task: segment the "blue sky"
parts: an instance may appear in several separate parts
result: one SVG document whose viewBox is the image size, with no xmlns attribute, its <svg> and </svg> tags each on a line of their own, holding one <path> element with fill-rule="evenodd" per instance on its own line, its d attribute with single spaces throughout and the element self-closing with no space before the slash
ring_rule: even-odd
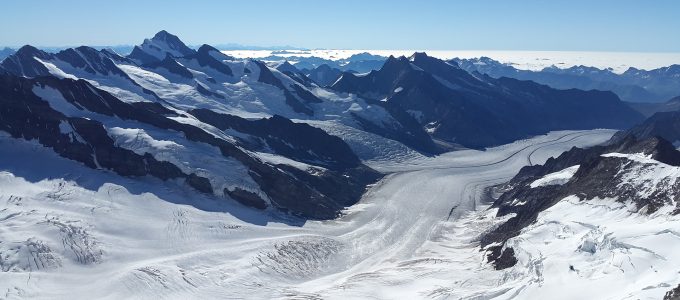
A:
<svg viewBox="0 0 680 300">
<path fill-rule="evenodd" d="M 310 48 L 365 49 L 494 50 L 540 50 L 680 52 L 680 0 L 639 1 L 629 0 L 554 0 L 550 1 L 528 0 L 411 1 L 363 0 L 215 1 L 134 0 L 100 1 L 71 0 L 67 1 L 37 0 L 16 0 L 1 2 L 0 45 L 17 46 L 28 44 L 40 46 L 111 45 L 136 44 L 163 28 L 177 35 L 188 44 L 212 44 L 235 43 L 260 46 L 287 45 Z"/>
</svg>

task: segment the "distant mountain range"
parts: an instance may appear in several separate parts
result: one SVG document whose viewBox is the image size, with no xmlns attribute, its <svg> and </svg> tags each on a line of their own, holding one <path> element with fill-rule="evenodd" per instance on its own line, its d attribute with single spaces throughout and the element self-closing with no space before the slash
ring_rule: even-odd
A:
<svg viewBox="0 0 680 300">
<path fill-rule="evenodd" d="M 680 66 L 676 65 L 650 70 L 631 68 L 621 74 L 614 73 L 611 69 L 602 69 L 586 66 L 575 66 L 568 68 L 549 67 L 539 71 L 534 71 L 518 69 L 509 64 L 502 63 L 487 57 L 467 59 L 456 58 L 449 61 L 469 72 L 477 72 L 488 75 L 494 78 L 506 77 L 524 80 L 529 80 L 560 89 L 571 89 L 612 91 L 624 101 L 634 103 L 661 103 L 680 95 Z M 220 50 L 274 50 L 271 56 L 260 58 L 261 61 L 276 62 L 287 61 L 295 66 L 302 73 L 312 78 L 322 86 L 330 85 L 338 79 L 341 71 L 359 73 L 364 73 L 380 69 L 388 57 L 366 53 L 360 53 L 344 59 L 328 59 L 312 56 L 300 56 L 298 51 L 309 51 L 308 49 L 285 46 L 277 47 L 265 47 L 247 46 L 236 44 L 221 44 L 213 47 Z M 127 45 L 118 46 L 91 46 L 98 50 L 108 49 L 121 55 L 126 55 L 134 51 L 135 46 Z M 44 51 L 54 53 L 68 49 L 67 47 L 38 47 Z M 0 61 L 16 51 L 10 48 L 5 48 L 0 51 Z M 654 109 L 642 105 L 643 113 Z M 189 49 L 197 49 L 201 46 L 190 46 Z"/>
<path fill-rule="evenodd" d="M 279 55 L 273 55 L 262 58 L 259 60 L 268 61 L 287 61 L 295 65 L 300 70 L 305 73 L 310 73 L 315 69 L 325 65 L 333 69 L 350 72 L 363 73 L 379 69 L 384 63 L 387 57 L 385 57 L 368 53 L 358 53 L 346 58 L 334 60 L 311 56 L 303 56 L 289 55 L 285 56 Z"/>
<path fill-rule="evenodd" d="M 554 130 L 596 128 L 626 128 L 641 120 L 641 115 L 621 102 L 613 93 L 597 91 L 559 90 L 532 82 L 506 78 L 495 79 L 488 76 L 471 74 L 456 65 L 428 56 L 424 53 L 417 53 L 410 57 L 389 58 L 380 70 L 360 75 L 345 73 L 330 87 L 335 90 L 355 94 L 370 100 L 376 105 L 382 106 L 404 124 L 410 124 L 412 132 L 425 132 L 440 144 L 457 144 L 467 147 L 479 148 L 506 143 L 528 136 Z"/>
<path fill-rule="evenodd" d="M 613 91 L 623 100 L 629 102 L 662 102 L 680 95 L 680 64 L 651 70 L 642 70 L 634 68 L 630 68 L 622 74 L 617 74 L 608 69 L 601 69 L 585 66 L 576 66 L 564 69 L 555 67 L 546 68 L 540 71 L 531 71 L 517 69 L 510 65 L 501 63 L 487 57 L 472 59 L 456 59 L 450 60 L 469 72 L 478 72 L 495 78 L 506 77 L 524 80 L 530 80 L 556 88 L 563 89 L 575 88 L 585 90 L 591 89 Z"/>
</svg>

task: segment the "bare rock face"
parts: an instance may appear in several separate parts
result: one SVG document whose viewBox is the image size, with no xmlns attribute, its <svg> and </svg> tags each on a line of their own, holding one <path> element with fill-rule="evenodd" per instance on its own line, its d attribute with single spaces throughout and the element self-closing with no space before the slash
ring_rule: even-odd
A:
<svg viewBox="0 0 680 300">
<path fill-rule="evenodd" d="M 225 189 L 225 193 L 234 199 L 247 206 L 254 207 L 260 209 L 264 209 L 267 207 L 267 203 L 257 194 L 237 187 L 232 190 Z"/>
<path fill-rule="evenodd" d="M 679 300 L 680 298 L 680 285 L 669 291 L 665 294 L 663 299 L 666 300 Z"/>
</svg>

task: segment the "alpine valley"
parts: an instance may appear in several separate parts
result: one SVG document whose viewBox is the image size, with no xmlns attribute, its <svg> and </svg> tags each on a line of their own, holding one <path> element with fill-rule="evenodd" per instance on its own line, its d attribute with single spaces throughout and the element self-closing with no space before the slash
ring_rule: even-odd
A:
<svg viewBox="0 0 680 300">
<path fill-rule="evenodd" d="M 32 46 L 2 50 L 0 65 L 0 299 L 149 299 L 421 299 L 678 299 L 680 295 L 680 119 L 678 65 L 652 70 L 630 69 L 621 75 L 592 67 L 548 68 L 541 71 L 520 70 L 487 58 L 445 60 L 420 52 L 398 57 L 364 53 L 337 60 L 314 57 L 235 58 L 207 44 L 190 48 L 176 36 L 163 30 L 122 54 L 108 48 L 82 46 L 49 52 Z"/>
</svg>

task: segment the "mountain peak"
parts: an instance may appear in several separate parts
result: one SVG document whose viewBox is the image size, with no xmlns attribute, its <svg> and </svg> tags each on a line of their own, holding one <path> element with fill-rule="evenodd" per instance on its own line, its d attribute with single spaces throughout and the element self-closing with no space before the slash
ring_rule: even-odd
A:
<svg viewBox="0 0 680 300">
<path fill-rule="evenodd" d="M 153 39 L 158 39 L 165 40 L 168 38 L 176 38 L 178 37 L 172 34 L 171 34 L 165 30 L 161 30 L 154 35 Z"/>
<path fill-rule="evenodd" d="M 430 57 L 424 52 L 414 52 L 409 58 L 409 60 L 414 61 L 422 59 L 426 59 Z"/>
<path fill-rule="evenodd" d="M 203 44 L 197 51 L 200 57 L 201 56 L 209 56 L 221 61 L 222 60 L 235 60 L 235 58 L 231 56 L 227 55 L 223 53 L 218 49 L 212 46 L 207 44 Z"/>
<path fill-rule="evenodd" d="M 367 52 L 363 52 L 361 53 L 354 54 L 347 58 L 347 61 L 356 61 L 375 60 L 382 60 L 386 58 L 383 56 L 371 54 Z"/>
<path fill-rule="evenodd" d="M 207 44 L 203 44 L 202 47 L 201 45 L 197 51 L 199 53 L 208 53 L 214 51 L 220 52 L 219 51 L 219 50 L 214 47 Z"/>
<path fill-rule="evenodd" d="M 173 49 L 181 52 L 188 49 L 187 54 L 191 54 L 188 52 L 193 52 L 193 50 L 189 48 L 180 40 L 178 36 L 172 34 L 164 30 L 162 30 L 157 33 L 151 39 L 152 41 L 161 42 L 165 43 Z"/>
<path fill-rule="evenodd" d="M 380 70 L 380 71 L 384 71 L 391 72 L 402 70 L 411 70 L 412 68 L 410 60 L 404 56 L 397 57 L 390 55 L 385 62 L 383 66 Z"/>
<path fill-rule="evenodd" d="M 139 49 L 133 49 L 133 53 L 140 50 L 154 57 L 159 61 L 164 59 L 169 54 L 175 57 L 182 57 L 192 55 L 196 53 L 195 51 L 184 44 L 178 37 L 164 30 L 161 30 L 150 39 L 145 39 Z M 136 53 L 135 57 L 141 54 Z"/>
<path fill-rule="evenodd" d="M 7 59 L 13 58 L 18 61 L 28 59 L 33 60 L 33 58 L 48 59 L 53 56 L 52 54 L 39 49 L 33 46 L 29 45 L 25 45 L 20 48 L 15 52 L 7 57 Z"/>
<path fill-rule="evenodd" d="M 275 68 L 281 72 L 289 72 L 296 73 L 300 72 L 295 66 L 291 64 L 286 60 L 285 60 L 277 66 Z"/>
<path fill-rule="evenodd" d="M 15 55 L 23 55 L 25 54 L 33 56 L 34 55 L 39 53 L 42 54 L 47 53 L 33 46 L 29 45 L 24 45 L 16 51 Z"/>
</svg>

